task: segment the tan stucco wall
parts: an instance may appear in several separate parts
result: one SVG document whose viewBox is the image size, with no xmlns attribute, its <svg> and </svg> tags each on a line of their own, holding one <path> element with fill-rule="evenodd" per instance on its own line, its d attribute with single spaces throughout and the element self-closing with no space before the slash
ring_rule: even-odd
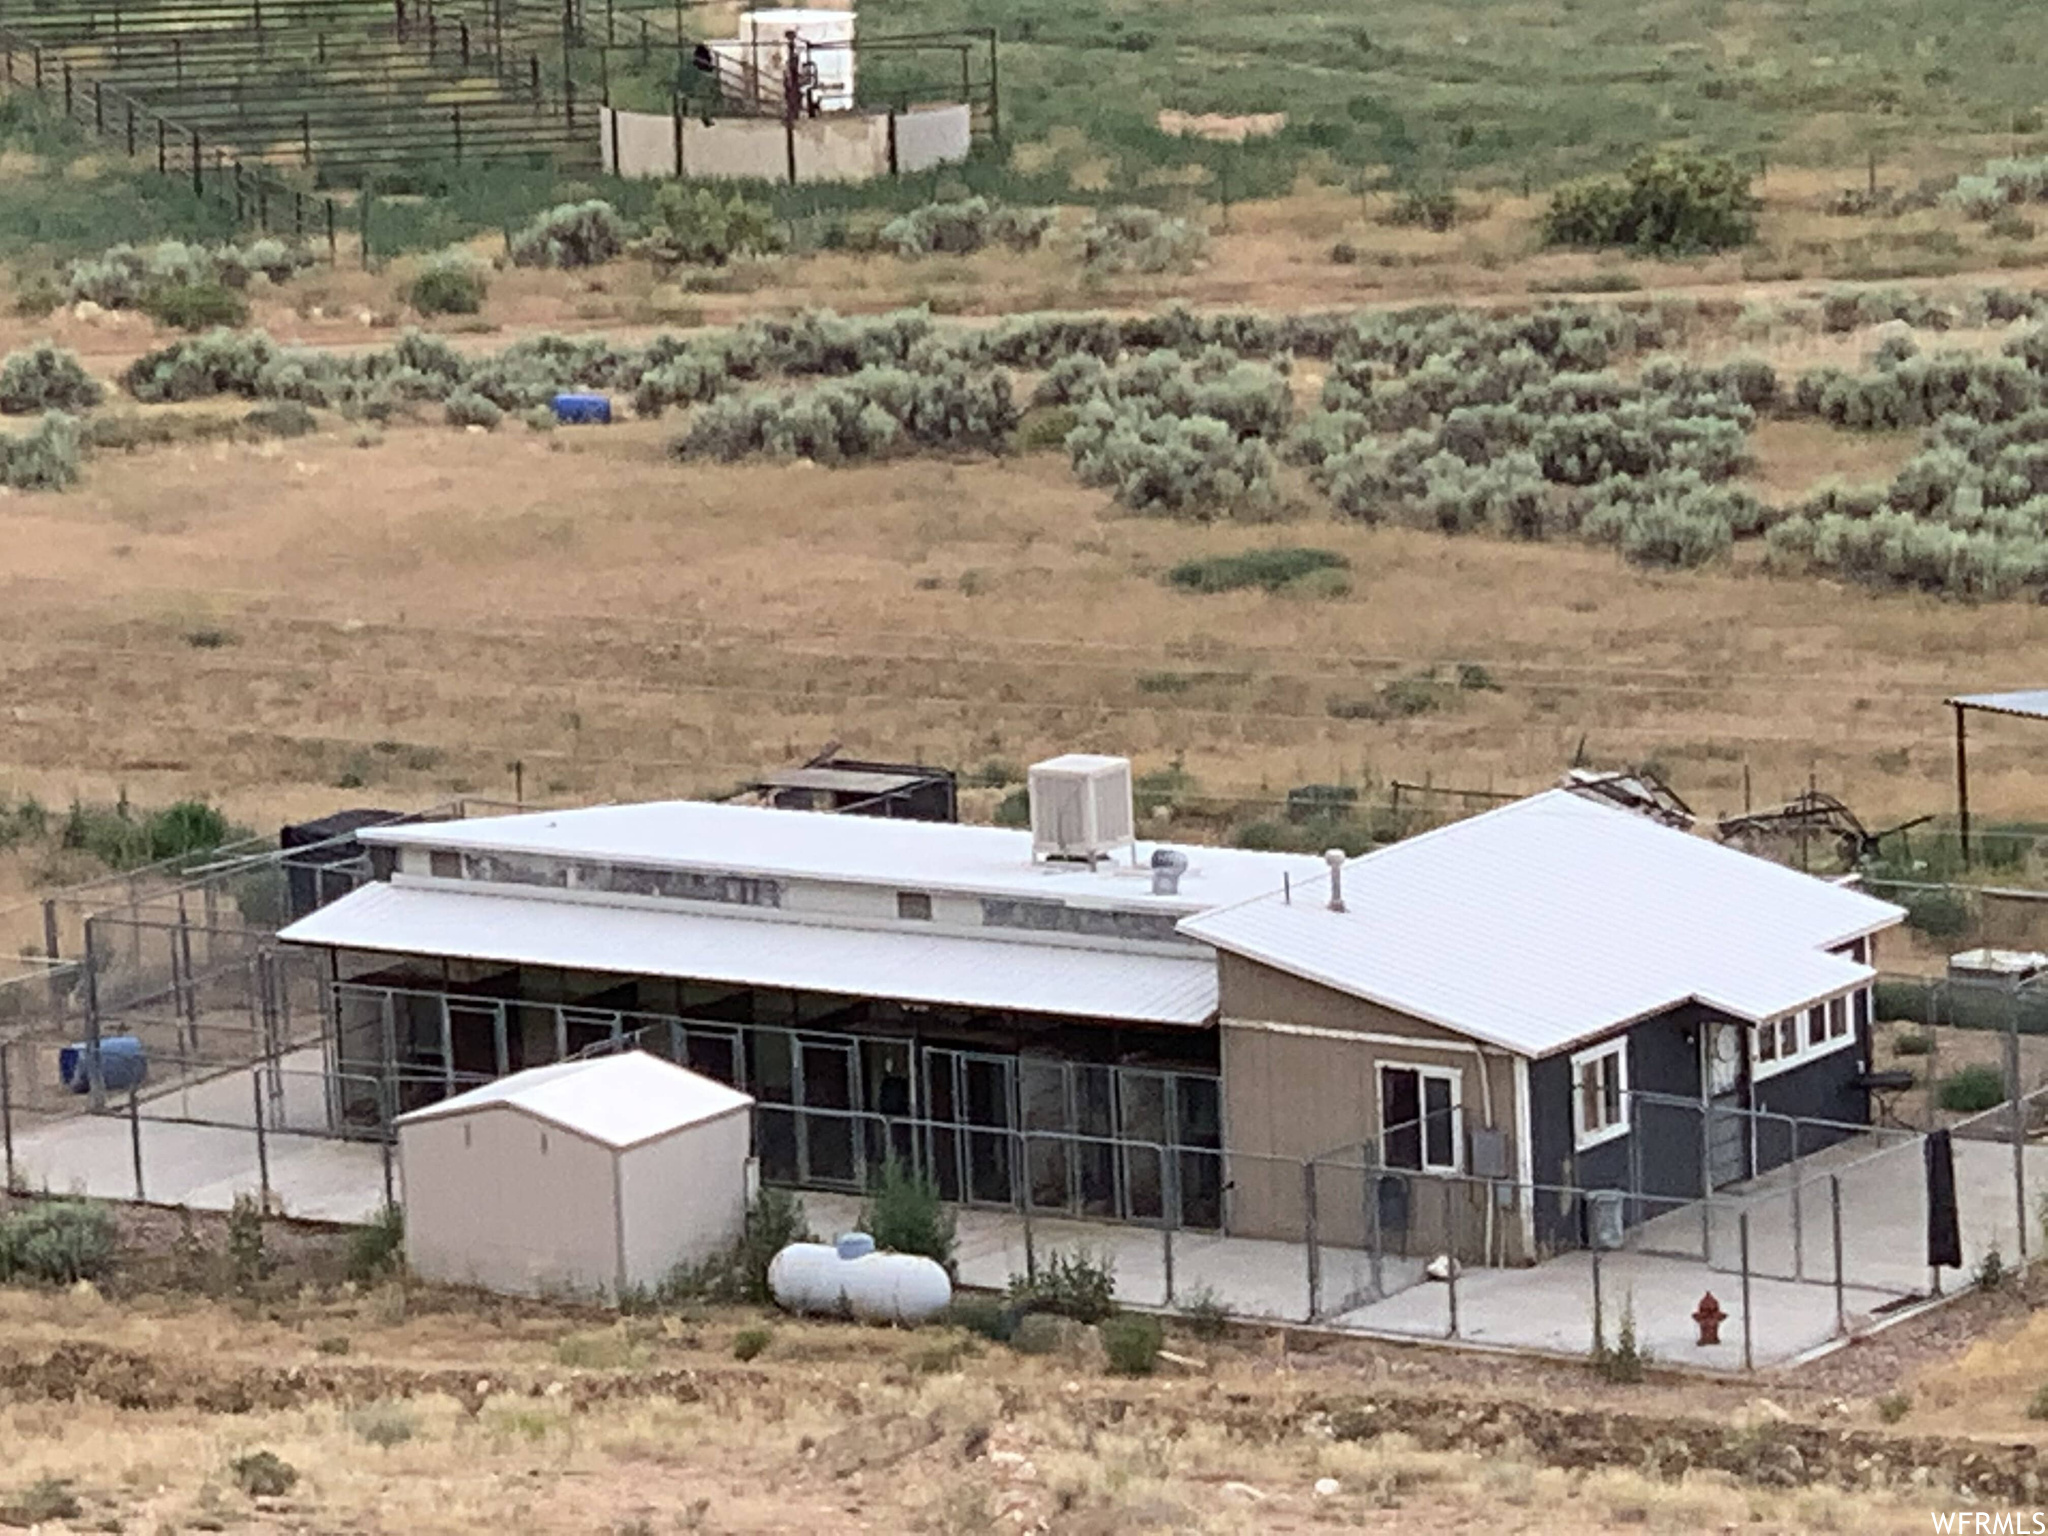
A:
<svg viewBox="0 0 2048 1536">
<path fill-rule="evenodd" d="M 654 1287 L 679 1263 L 695 1264 L 729 1248 L 743 1232 L 746 1207 L 746 1166 L 750 1151 L 750 1112 L 743 1108 L 711 1121 L 691 1126 L 659 1140 L 627 1149 L 620 1156 L 627 1284 Z"/>
<path fill-rule="evenodd" d="M 612 1150 L 510 1108 L 492 1106 L 400 1127 L 399 1150 L 404 1179 L 408 1264 L 424 1278 L 451 1284 L 473 1284 L 512 1294 L 612 1294 L 618 1263 Z"/>
<path fill-rule="evenodd" d="M 1323 1242 L 1351 1246 L 1365 1242 L 1370 1228 L 1367 1177 L 1347 1165 L 1360 1164 L 1359 1143 L 1380 1141 L 1378 1070 L 1382 1063 L 1438 1067 L 1459 1073 L 1463 1125 L 1467 1130 L 1491 1125 L 1509 1135 L 1508 1171 L 1515 1171 L 1516 1091 L 1512 1058 L 1496 1052 L 1476 1057 L 1469 1043 L 1437 1026 L 1228 954 L 1221 957 L 1221 1035 L 1225 1133 L 1232 1187 L 1227 1221 L 1233 1234 L 1299 1240 L 1304 1236 L 1307 1199 L 1301 1161 L 1335 1153 L 1316 1173 L 1317 1234 Z M 1411 1181 L 1409 1250 L 1448 1248 L 1447 1223 L 1456 1229 L 1459 1249 L 1476 1261 L 1483 1256 L 1488 1191 L 1474 1183 L 1459 1184 L 1446 1199 L 1441 1180 Z M 1493 1256 L 1516 1258 L 1514 1212 L 1495 1209 Z M 1340 1035 L 1391 1037 L 1351 1040 Z"/>
</svg>

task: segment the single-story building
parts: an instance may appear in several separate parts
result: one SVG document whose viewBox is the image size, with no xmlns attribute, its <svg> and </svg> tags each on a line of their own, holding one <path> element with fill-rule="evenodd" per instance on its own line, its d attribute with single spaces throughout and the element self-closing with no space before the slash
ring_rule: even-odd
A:
<svg viewBox="0 0 2048 1536">
<path fill-rule="evenodd" d="M 694 1264 L 730 1248 L 743 1229 L 747 1209 L 752 1097 L 644 1052 L 626 1052 L 522 1070 L 404 1114 L 396 1120 L 404 1195 L 406 1257 L 411 1269 L 426 1279 L 525 1295 L 616 1297 L 636 1289 L 652 1289 L 679 1264 Z"/>
<path fill-rule="evenodd" d="M 754 1096 L 753 1150 L 767 1181 L 857 1192 L 891 1156 L 925 1169 L 948 1199 L 1292 1239 L 1305 1231 L 1305 1160 L 1327 1160 L 1317 1215 L 1324 1240 L 1456 1246 L 1470 1261 L 1519 1262 L 1584 1239 L 1580 1188 L 1633 1189 L 1630 1219 L 1785 1161 L 1792 1149 L 1774 1114 L 1817 1119 L 1800 1151 L 1868 1118 L 1862 1091 L 1876 936 L 1903 916 L 1892 905 L 1558 789 L 1354 859 L 1138 842 L 1124 760 L 1070 755 L 1032 769 L 1032 827 L 1013 830 L 675 801 L 364 830 L 392 872 L 293 925 L 282 938 L 324 952 L 336 1113 L 368 1124 L 509 1073 L 635 1042 Z M 1434 1211 L 1463 1201 L 1448 1238 Z"/>
<path fill-rule="evenodd" d="M 1308 1157 L 1351 1144 L 1385 1173 L 1321 1189 L 1318 1218 L 1339 1242 L 1377 1221 L 1462 1250 L 1483 1232 L 1482 1257 L 1537 1254 L 1586 1240 L 1580 1190 L 1628 1190 L 1631 1223 L 1784 1163 L 1795 1154 L 1791 1122 L 1802 1122 L 1797 1153 L 1814 1151 L 1870 1119 L 1865 1089 L 1877 936 L 1904 918 L 1899 907 L 1560 788 L 1337 865 L 1317 891 L 1272 894 L 1186 920 L 1181 929 L 1218 950 L 1225 1113 L 1232 1151 Z M 1455 1240 L 1443 1235 L 1440 1208 L 1418 1208 L 1406 1172 L 1458 1180 Z M 1282 1179 L 1250 1203 L 1271 1233 L 1299 1227 L 1299 1186 Z M 1512 1204 L 1474 1180 L 1503 1181 L 1522 1193 Z"/>
</svg>

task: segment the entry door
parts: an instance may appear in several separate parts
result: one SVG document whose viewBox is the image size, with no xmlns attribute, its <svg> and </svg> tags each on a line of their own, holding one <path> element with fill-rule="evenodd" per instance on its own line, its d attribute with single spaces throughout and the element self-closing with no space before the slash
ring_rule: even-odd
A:
<svg viewBox="0 0 2048 1536">
<path fill-rule="evenodd" d="M 1743 1109 L 1743 1084 L 1746 1053 L 1743 1025 L 1717 1020 L 1708 1032 L 1705 1070 L 1708 1092 L 1707 1170 L 1710 1187 L 1718 1188 L 1744 1180 L 1748 1175 L 1748 1146 Z"/>
</svg>

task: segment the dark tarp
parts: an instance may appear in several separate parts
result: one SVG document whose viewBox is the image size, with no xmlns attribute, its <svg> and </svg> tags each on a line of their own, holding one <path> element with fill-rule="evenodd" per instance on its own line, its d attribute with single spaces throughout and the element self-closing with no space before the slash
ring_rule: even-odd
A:
<svg viewBox="0 0 2048 1536">
<path fill-rule="evenodd" d="M 1927 1185 L 1927 1261 L 1930 1267 L 1960 1268 L 1962 1257 L 1952 1146 L 1949 1132 L 1943 1129 L 1930 1132 L 1923 1142 Z"/>
<path fill-rule="evenodd" d="M 378 809 L 360 808 L 339 811 L 317 820 L 283 826 L 278 840 L 285 856 L 289 921 L 295 921 L 353 889 L 359 880 L 347 869 L 329 870 L 323 866 L 360 864 L 366 850 L 353 835 L 365 827 L 394 824 L 409 819 L 405 813 Z"/>
</svg>

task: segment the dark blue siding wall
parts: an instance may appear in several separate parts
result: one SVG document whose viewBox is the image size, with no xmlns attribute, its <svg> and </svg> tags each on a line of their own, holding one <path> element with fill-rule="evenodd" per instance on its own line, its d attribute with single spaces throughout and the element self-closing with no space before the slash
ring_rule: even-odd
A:
<svg viewBox="0 0 2048 1536">
<path fill-rule="evenodd" d="M 1585 1188 L 1628 1188 L 1633 1143 L 1642 1193 L 1678 1199 L 1696 1198 L 1700 1192 L 1701 1136 L 1697 1113 L 1637 1103 L 1630 1133 L 1579 1153 L 1573 1148 L 1571 1051 L 1533 1061 L 1530 1068 L 1532 1155 L 1537 1183 Z M 1638 1023 L 1627 1031 L 1631 1090 L 1697 1100 L 1700 1091 L 1698 1031 L 1705 1011 L 1691 1005 Z M 1555 1248 L 1577 1246 L 1583 1238 L 1580 1206 L 1555 1194 L 1540 1194 L 1535 1202 L 1538 1244 Z M 1667 1207 L 1653 1204 L 1636 1217 Z"/>
<path fill-rule="evenodd" d="M 1771 1115 L 1782 1115 L 1805 1121 L 1836 1122 L 1836 1127 L 1805 1123 L 1799 1127 L 1797 1153 L 1803 1156 L 1855 1133 L 1838 1125 L 1861 1126 L 1869 1121 L 1868 1091 L 1856 1086 L 1868 1049 L 1859 1035 L 1857 1043 L 1756 1083 L 1753 1097 L 1754 1107 Z M 1754 1133 L 1758 1172 L 1781 1165 L 1793 1158 L 1792 1133 L 1784 1123 L 1759 1117 Z"/>
<path fill-rule="evenodd" d="M 1700 1095 L 1699 1031 L 1712 1015 L 1695 1004 L 1634 1025 L 1628 1032 L 1630 1088 L 1687 1101 L 1685 1105 L 1634 1102 L 1630 1133 L 1582 1152 L 1573 1151 L 1571 1052 L 1531 1061 L 1529 1077 L 1534 1174 L 1537 1184 L 1592 1189 L 1630 1187 L 1632 1147 L 1637 1190 L 1645 1197 L 1630 1213 L 1630 1221 L 1643 1220 L 1702 1195 L 1702 1123 L 1696 1105 Z M 1791 1128 L 1772 1114 L 1801 1120 L 1795 1152 L 1802 1157 L 1844 1138 L 1869 1119 L 1868 1095 L 1855 1085 L 1867 1056 L 1866 1040 L 1754 1084 L 1752 1105 L 1765 1113 L 1754 1124 L 1754 1171 L 1762 1174 L 1795 1156 Z M 1538 1244 L 1552 1249 L 1579 1246 L 1584 1238 L 1581 1204 L 1552 1193 L 1539 1193 L 1535 1205 Z"/>
</svg>

